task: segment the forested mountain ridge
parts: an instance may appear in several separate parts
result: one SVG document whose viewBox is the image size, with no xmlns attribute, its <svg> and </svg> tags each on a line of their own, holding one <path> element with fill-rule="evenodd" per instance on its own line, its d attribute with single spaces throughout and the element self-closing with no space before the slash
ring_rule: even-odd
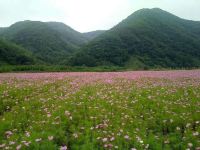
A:
<svg viewBox="0 0 200 150">
<path fill-rule="evenodd" d="M 0 39 L 0 65 L 31 65 L 36 63 L 36 60 L 30 52 L 19 46 L 3 39 Z"/>
<path fill-rule="evenodd" d="M 105 31 L 99 30 L 86 33 L 81 33 L 62 23 L 58 22 L 23 21 L 15 23 L 9 27 L 4 28 L 0 28 L 1 47 L 0 48 L 3 57 L 1 57 L 1 64 L 14 64 L 13 62 L 20 65 L 19 61 L 15 61 L 14 57 L 23 54 L 29 61 L 21 63 L 24 64 L 34 64 L 32 63 L 53 65 L 62 64 L 69 66 L 116 66 L 134 69 L 163 68 L 187 68 L 200 67 L 200 22 L 198 21 L 185 20 L 158 8 L 152 9 L 142 9 L 135 12 L 131 15 L 109 30 Z M 13 61 L 3 59 L 6 55 L 8 54 L 8 58 L 12 58 Z M 14 50 L 16 47 L 16 55 Z M 8 49 L 8 53 L 4 51 Z"/>
<path fill-rule="evenodd" d="M 155 8 L 153 9 L 144 9 L 137 11 L 124 20 L 120 23 L 111 29 L 102 34 L 82 48 L 76 55 L 71 58 L 70 64 L 77 66 L 85 65 L 88 66 L 114 65 L 117 66 L 126 66 L 132 68 L 152 68 L 159 67 L 166 68 L 170 67 L 174 68 L 187 67 L 196 67 L 200 66 L 200 22 L 187 20 L 178 17 L 160 9 Z"/>
<path fill-rule="evenodd" d="M 56 22 L 49 22 L 29 21 L 22 21 L 14 24 L 4 30 L 0 35 L 3 38 L 13 42 L 29 50 L 39 59 L 45 62 L 50 64 L 54 64 L 66 59 L 66 58 L 78 48 L 82 45 L 88 41 L 82 34 L 74 30 L 68 26 L 62 23 Z"/>
</svg>

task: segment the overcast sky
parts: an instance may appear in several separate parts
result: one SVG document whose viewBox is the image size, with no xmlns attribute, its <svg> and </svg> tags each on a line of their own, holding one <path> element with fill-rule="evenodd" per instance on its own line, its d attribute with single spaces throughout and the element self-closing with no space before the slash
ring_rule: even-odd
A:
<svg viewBox="0 0 200 150">
<path fill-rule="evenodd" d="M 187 19 L 196 20 L 200 21 L 200 0 L 0 0 L 0 26 L 3 27 L 8 26 L 18 21 L 27 20 L 50 21 L 54 21 L 63 22 L 78 31 L 83 32 L 91 31 L 101 29 L 108 29 L 112 27 L 131 14 L 135 11 L 144 8 L 151 8 L 158 7 L 165 10 L 170 12 L 180 17 Z"/>
</svg>

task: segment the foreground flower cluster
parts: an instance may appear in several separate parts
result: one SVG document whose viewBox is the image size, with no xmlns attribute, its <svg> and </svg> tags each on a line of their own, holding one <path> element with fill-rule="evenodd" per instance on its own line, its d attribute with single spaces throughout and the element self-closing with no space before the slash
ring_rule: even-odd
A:
<svg viewBox="0 0 200 150">
<path fill-rule="evenodd" d="M 158 150 L 162 149 L 195 150 L 200 150 L 200 70 L 195 70 L 191 71 L 165 71 L 129 72 L 107 73 L 52 73 L 6 74 L 0 74 L 0 149 L 37 149 L 52 150 L 56 149 L 65 150 L 101 150 L 105 149 L 134 150 Z"/>
</svg>

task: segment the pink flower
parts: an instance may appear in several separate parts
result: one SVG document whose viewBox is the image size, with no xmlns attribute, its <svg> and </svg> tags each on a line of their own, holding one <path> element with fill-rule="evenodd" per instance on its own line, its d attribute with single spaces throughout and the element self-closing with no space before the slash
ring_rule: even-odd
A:
<svg viewBox="0 0 200 150">
<path fill-rule="evenodd" d="M 16 149 L 16 150 L 20 150 L 22 146 L 21 144 L 17 146 Z"/>
<path fill-rule="evenodd" d="M 51 113 L 47 113 L 47 117 L 50 118 L 51 117 Z"/>
<path fill-rule="evenodd" d="M 127 140 L 129 140 L 131 138 L 127 135 L 126 135 L 123 137 Z"/>
<path fill-rule="evenodd" d="M 115 137 L 111 137 L 110 140 L 110 141 L 114 141 L 115 139 Z"/>
<path fill-rule="evenodd" d="M 24 145 L 28 147 L 31 143 L 32 142 L 25 142 Z"/>
<path fill-rule="evenodd" d="M 6 131 L 5 134 L 8 139 L 13 133 L 10 131 Z"/>
<path fill-rule="evenodd" d="M 62 146 L 61 145 L 60 150 L 67 150 L 67 146 Z"/>
</svg>

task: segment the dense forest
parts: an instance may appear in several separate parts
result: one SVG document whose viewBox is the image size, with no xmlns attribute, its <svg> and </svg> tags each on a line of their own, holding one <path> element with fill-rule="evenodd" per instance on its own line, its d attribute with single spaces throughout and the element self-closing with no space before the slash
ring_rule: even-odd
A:
<svg viewBox="0 0 200 150">
<path fill-rule="evenodd" d="M 104 65 L 125 66 L 136 69 L 139 68 L 165 68 L 198 67 L 200 66 L 200 22 L 189 21 L 180 18 L 162 10 L 157 8 L 153 9 L 143 9 L 136 12 L 131 15 L 116 26 L 110 30 L 106 32 L 83 47 L 76 55 L 71 58 L 70 63 L 73 65 L 99 66 Z"/>
<path fill-rule="evenodd" d="M 2 39 L 0 39 L 0 64 L 5 65 L 32 65 L 36 63 L 35 60 L 35 59 L 32 55 L 32 54 L 28 52 L 28 51 L 21 47 L 15 44 L 9 42 Z"/>
</svg>

